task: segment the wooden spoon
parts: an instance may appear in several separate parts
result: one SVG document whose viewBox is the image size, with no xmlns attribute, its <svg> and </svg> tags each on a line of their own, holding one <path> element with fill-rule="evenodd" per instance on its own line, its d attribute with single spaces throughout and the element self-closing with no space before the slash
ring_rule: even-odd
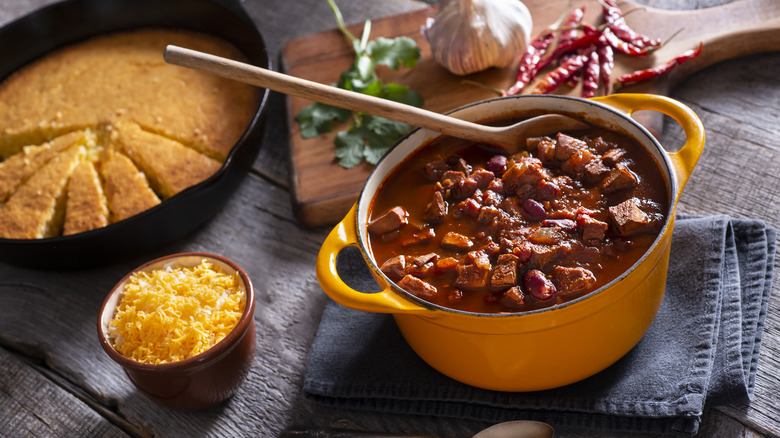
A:
<svg viewBox="0 0 780 438">
<path fill-rule="evenodd" d="M 168 63 L 194 69 L 283 93 L 297 96 L 338 107 L 382 117 L 455 137 L 493 146 L 509 154 L 513 154 L 525 148 L 524 138 L 588 127 L 586 123 L 564 115 L 552 114 L 534 117 L 509 126 L 499 127 L 488 126 L 466 121 L 408 105 L 306 80 L 217 56 L 168 44 L 164 52 L 164 60 Z"/>
</svg>

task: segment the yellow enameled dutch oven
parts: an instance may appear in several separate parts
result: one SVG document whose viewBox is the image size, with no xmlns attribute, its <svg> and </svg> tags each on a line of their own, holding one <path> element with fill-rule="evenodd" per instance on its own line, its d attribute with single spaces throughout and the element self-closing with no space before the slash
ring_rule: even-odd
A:
<svg viewBox="0 0 780 438">
<path fill-rule="evenodd" d="M 428 303 L 399 288 L 380 271 L 368 245 L 367 225 L 371 203 L 377 190 L 394 167 L 439 134 L 426 130 L 416 130 L 397 144 L 375 167 L 353 208 L 328 236 L 319 253 L 316 266 L 318 279 L 325 292 L 335 301 L 347 307 L 367 312 L 392 313 L 405 339 L 418 355 L 436 370 L 458 381 L 481 388 L 504 391 L 531 391 L 548 389 L 576 382 L 603 370 L 626 354 L 642 337 L 656 315 L 664 294 L 676 203 L 701 154 L 704 143 L 704 131 L 701 122 L 693 111 L 677 101 L 661 96 L 642 94 L 617 94 L 599 98 L 584 99 L 561 96 L 515 96 L 484 101 L 455 110 L 450 115 L 474 121 L 525 113 L 563 113 L 634 137 L 655 156 L 666 180 L 670 205 L 663 228 L 648 252 L 625 273 L 605 286 L 578 299 L 546 309 L 514 314 L 480 314 L 454 310 Z M 358 246 L 382 290 L 377 293 L 364 293 L 350 288 L 338 276 L 335 263 L 339 252 L 347 246 Z M 664 149 L 648 131 L 630 117 L 639 110 L 654 110 L 669 116 L 681 124 L 687 137 L 685 144 L 676 151 Z"/>
</svg>

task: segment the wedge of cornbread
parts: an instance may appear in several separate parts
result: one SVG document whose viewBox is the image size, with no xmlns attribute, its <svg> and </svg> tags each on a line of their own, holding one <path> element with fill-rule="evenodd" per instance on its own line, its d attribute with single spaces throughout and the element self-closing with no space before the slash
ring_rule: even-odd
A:
<svg viewBox="0 0 780 438">
<path fill-rule="evenodd" d="M 87 231 L 106 226 L 108 222 L 108 209 L 107 202 L 98 173 L 91 161 L 81 161 L 73 170 L 68 183 L 63 236 Z"/>
<path fill-rule="evenodd" d="M 138 124 L 127 121 L 117 120 L 112 123 L 112 136 L 119 150 L 129 157 L 146 176 L 155 192 L 163 199 L 168 198 L 183 190 L 204 180 L 219 170 L 221 163 L 180 143 L 163 136 L 144 131 Z"/>
<path fill-rule="evenodd" d="M 86 149 L 80 145 L 75 145 L 54 157 L 24 183 L 8 200 L 0 211 L 0 237 L 18 239 L 34 239 L 54 236 L 60 234 L 64 215 L 65 188 L 71 172 L 86 155 Z"/>
<path fill-rule="evenodd" d="M 12 156 L 4 161 L 0 162 L 0 204 L 8 199 L 16 190 L 21 185 L 40 168 L 52 158 L 67 148 L 77 143 L 87 146 L 93 136 L 90 131 L 75 131 L 58 137 L 51 141 L 38 145 L 24 147 L 21 152 Z"/>
<path fill-rule="evenodd" d="M 106 157 L 101 169 L 101 174 L 104 180 L 104 187 L 110 213 L 110 222 L 117 222 L 139 213 L 160 203 L 160 200 L 149 185 L 145 176 L 133 163 L 131 159 L 110 147 L 106 152 Z"/>
</svg>

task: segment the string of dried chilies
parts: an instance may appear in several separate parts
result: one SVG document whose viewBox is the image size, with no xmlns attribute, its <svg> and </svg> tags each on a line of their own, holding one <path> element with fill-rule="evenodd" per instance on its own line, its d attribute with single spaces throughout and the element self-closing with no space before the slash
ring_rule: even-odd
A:
<svg viewBox="0 0 780 438">
<path fill-rule="evenodd" d="M 603 10 L 604 23 L 597 27 L 581 23 L 584 13 L 584 5 L 572 10 L 560 24 L 560 33 L 556 41 L 557 28 L 546 28 L 528 47 L 520 62 L 515 82 L 503 95 L 513 95 L 522 92 L 537 76 L 540 71 L 549 65 L 557 66 L 541 78 L 531 92 L 535 94 L 548 94 L 564 83 L 573 87 L 582 79 L 582 97 L 594 97 L 601 85 L 605 95 L 611 92 L 611 77 L 615 63 L 615 53 L 633 56 L 646 56 L 661 47 L 661 40 L 641 34 L 630 28 L 626 22 L 623 13 L 613 0 L 599 0 Z M 690 50 L 659 66 L 626 74 L 616 79 L 619 86 L 646 81 L 670 72 L 682 63 L 698 56 L 702 48 L 701 43 L 697 49 Z"/>
</svg>

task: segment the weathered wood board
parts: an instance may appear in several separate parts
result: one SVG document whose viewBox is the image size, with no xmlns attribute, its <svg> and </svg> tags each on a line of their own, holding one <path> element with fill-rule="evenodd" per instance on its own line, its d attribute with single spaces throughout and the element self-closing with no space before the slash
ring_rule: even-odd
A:
<svg viewBox="0 0 780 438">
<path fill-rule="evenodd" d="M 700 57 L 682 65 L 671 74 L 656 80 L 624 88 L 620 91 L 665 94 L 677 83 L 694 72 L 719 61 L 749 54 L 780 49 L 780 2 L 772 0 L 743 0 L 718 7 L 688 11 L 672 11 L 643 7 L 627 0 L 618 3 L 623 11 L 637 10 L 627 14 L 626 19 L 630 26 L 640 32 L 665 41 L 665 45 L 650 56 L 640 57 L 617 55 L 613 79 L 626 72 L 659 65 L 685 51 L 704 43 Z M 341 219 L 356 199 L 372 167 L 365 163 L 350 169 L 341 168 L 334 158 L 333 140 L 338 130 L 310 139 L 303 139 L 294 116 L 311 102 L 300 98 L 288 97 L 290 180 L 293 207 L 298 221 L 308 226 L 330 225 Z M 442 113 L 472 102 L 496 97 L 494 91 L 465 82 L 470 80 L 495 89 L 508 89 L 513 82 L 519 55 L 511 66 L 501 69 L 492 69 L 466 76 L 455 76 L 432 60 L 429 46 L 419 31 L 428 18 L 436 16 L 437 6 L 424 9 L 372 22 L 372 38 L 379 36 L 392 37 L 404 35 L 416 40 L 422 52 L 422 59 L 415 68 L 396 71 L 384 69 L 379 72 L 384 81 L 404 84 L 419 92 L 425 100 L 425 108 Z M 282 54 L 282 67 L 286 73 L 326 84 L 337 82 L 341 72 L 349 68 L 354 58 L 352 49 L 338 29 L 305 36 L 289 41 Z M 596 25 L 602 23 L 601 7 L 596 1 L 530 0 L 525 2 L 534 18 L 532 38 L 574 7 L 585 4 L 585 22 Z M 642 122 L 653 132 L 660 132 L 662 117 L 643 115 Z M 562 87 L 555 94 L 580 95 L 581 89 Z M 350 28 L 354 34 L 361 34 L 362 24 Z M 532 83 L 524 92 L 533 89 Z"/>
</svg>

